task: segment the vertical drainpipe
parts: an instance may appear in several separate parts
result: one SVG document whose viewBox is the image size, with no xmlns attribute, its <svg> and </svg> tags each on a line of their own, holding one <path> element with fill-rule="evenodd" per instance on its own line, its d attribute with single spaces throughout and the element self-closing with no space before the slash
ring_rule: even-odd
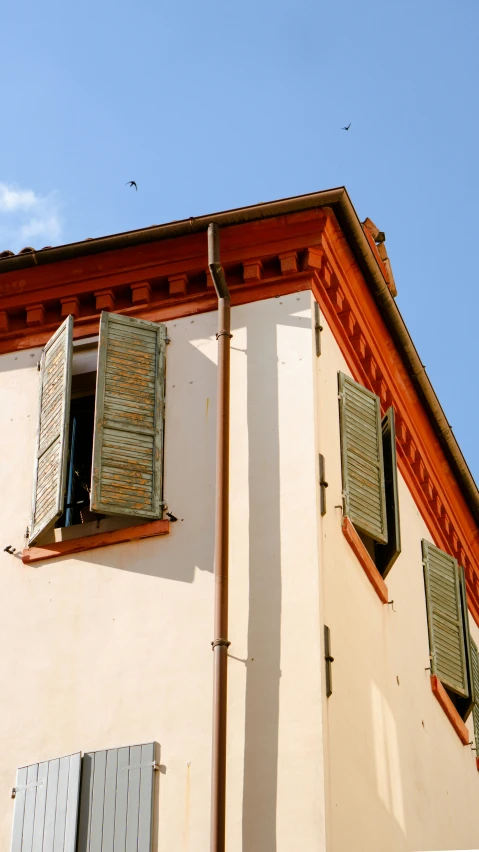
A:
<svg viewBox="0 0 479 852">
<path fill-rule="evenodd" d="M 229 428 L 230 410 L 230 296 L 220 261 L 219 227 L 212 222 L 208 228 L 208 264 L 218 299 L 218 324 L 217 421 L 216 485 L 215 575 L 214 638 L 212 644 L 214 656 L 212 757 L 211 828 L 210 852 L 225 852 L 226 758 L 227 700 L 228 616 L 228 550 L 229 528 Z"/>
</svg>

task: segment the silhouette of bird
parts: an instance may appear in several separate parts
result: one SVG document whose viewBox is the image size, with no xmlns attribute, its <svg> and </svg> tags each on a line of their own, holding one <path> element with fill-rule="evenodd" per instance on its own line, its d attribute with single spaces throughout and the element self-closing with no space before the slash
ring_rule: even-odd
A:
<svg viewBox="0 0 479 852">
<path fill-rule="evenodd" d="M 136 183 L 133 179 L 132 181 L 128 181 L 126 185 L 130 185 L 128 186 L 133 187 L 134 185 L 136 192 L 138 188 Z"/>
<path fill-rule="evenodd" d="M 341 129 L 348 131 L 351 125 L 351 121 L 347 126 L 342 127 Z"/>
</svg>

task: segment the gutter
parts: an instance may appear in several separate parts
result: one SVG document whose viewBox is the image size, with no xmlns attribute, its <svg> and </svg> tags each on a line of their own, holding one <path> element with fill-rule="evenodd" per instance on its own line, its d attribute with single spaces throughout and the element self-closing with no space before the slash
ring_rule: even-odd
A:
<svg viewBox="0 0 479 852">
<path fill-rule="evenodd" d="M 479 491 L 416 350 L 397 306 L 387 286 L 380 268 L 364 233 L 359 219 L 345 188 L 340 187 L 334 189 L 228 211 L 217 214 L 189 219 L 110 236 L 32 252 L 12 257 L 0 258 L 0 294 L 1 290 L 1 273 L 47 264 L 206 231 L 212 219 L 220 227 L 232 226 L 288 214 L 318 207 L 331 207 L 370 286 L 387 326 L 395 341 L 407 369 L 422 400 L 441 445 L 462 489 L 475 520 L 479 526 Z"/>
</svg>

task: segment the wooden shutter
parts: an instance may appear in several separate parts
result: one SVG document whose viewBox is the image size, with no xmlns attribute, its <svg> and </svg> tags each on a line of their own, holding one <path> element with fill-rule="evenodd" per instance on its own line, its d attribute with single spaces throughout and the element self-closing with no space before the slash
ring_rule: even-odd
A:
<svg viewBox="0 0 479 852">
<path fill-rule="evenodd" d="M 472 680 L 474 696 L 474 701 L 472 710 L 473 714 L 474 729 L 476 752 L 476 756 L 479 756 L 479 654 L 477 646 L 471 636 L 470 638 L 471 658 Z"/>
<path fill-rule="evenodd" d="M 107 514 L 132 515 L 148 518 L 161 518 L 162 493 L 165 352 L 166 328 L 159 324 L 103 312 L 101 316 L 95 418 L 92 473 L 91 510 Z"/>
<path fill-rule="evenodd" d="M 78 852 L 146 852 L 151 852 L 152 840 L 154 773 L 156 767 L 155 756 L 155 743 L 84 754 L 83 762 L 78 841 Z"/>
<path fill-rule="evenodd" d="M 422 544 L 431 660 L 431 671 L 439 678 L 441 682 L 455 693 L 466 698 L 469 694 L 465 641 L 465 628 L 462 610 L 460 576 L 456 559 L 450 556 L 433 545 L 423 540 Z"/>
<path fill-rule="evenodd" d="M 342 373 L 339 374 L 340 421 L 344 512 L 358 529 L 379 542 L 387 543 L 387 530 L 381 423 L 379 398 L 374 394 Z"/>
<path fill-rule="evenodd" d="M 395 421 L 394 408 L 390 407 L 382 420 L 383 463 L 384 467 L 387 529 L 387 544 L 376 543 L 375 550 L 375 562 L 378 569 L 384 578 L 386 577 L 401 551 L 397 467 Z"/>
<path fill-rule="evenodd" d="M 81 762 L 79 753 L 73 755 L 32 765 L 18 769 L 16 778 L 14 815 L 11 852 L 76 852 L 78 810 Z"/>
<path fill-rule="evenodd" d="M 35 469 L 32 520 L 29 544 L 33 544 L 40 534 L 51 526 L 63 512 L 68 456 L 68 441 L 71 377 L 73 322 L 73 317 L 69 316 L 45 346 L 42 357 L 37 448 Z"/>
</svg>

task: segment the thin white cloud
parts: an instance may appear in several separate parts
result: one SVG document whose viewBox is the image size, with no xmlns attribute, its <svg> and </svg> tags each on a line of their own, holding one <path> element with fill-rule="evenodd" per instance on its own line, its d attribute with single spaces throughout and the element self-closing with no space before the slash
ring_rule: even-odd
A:
<svg viewBox="0 0 479 852">
<path fill-rule="evenodd" d="M 58 196 L 54 193 L 44 196 L 39 195 L 32 189 L 16 187 L 6 183 L 0 182 L 0 251 L 7 249 L 17 252 L 36 239 L 41 238 L 40 244 L 34 245 L 35 249 L 47 244 L 59 243 L 62 226 Z"/>
<path fill-rule="evenodd" d="M 10 187 L 6 184 L 0 182 L 0 212 L 4 212 L 31 209 L 38 205 L 39 199 L 32 190 L 18 190 Z"/>
</svg>

